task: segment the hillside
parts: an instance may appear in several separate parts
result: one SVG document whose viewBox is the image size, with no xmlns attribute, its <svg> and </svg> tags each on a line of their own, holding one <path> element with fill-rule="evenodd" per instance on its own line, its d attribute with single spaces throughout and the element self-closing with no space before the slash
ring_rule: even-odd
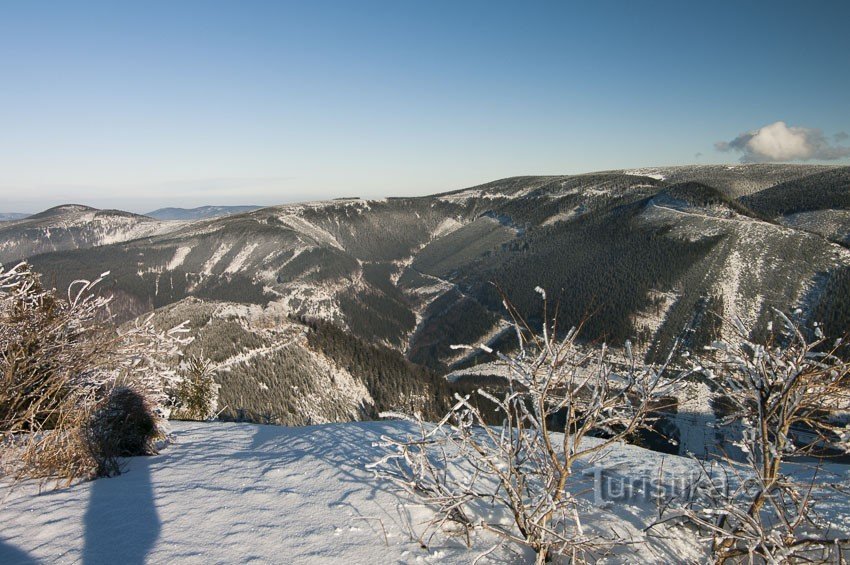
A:
<svg viewBox="0 0 850 565">
<path fill-rule="evenodd" d="M 376 419 L 382 411 L 420 412 L 431 418 L 439 418 L 449 407 L 450 389 L 446 381 L 431 371 L 408 362 L 398 351 L 366 342 L 329 324 L 318 322 L 307 323 L 287 317 L 276 305 L 265 308 L 255 305 L 211 302 L 188 298 L 156 312 L 154 319 L 157 326 L 165 330 L 186 320 L 194 340 L 185 350 L 185 354 L 210 360 L 214 378 L 220 386 L 219 399 L 220 419 L 279 424 L 291 426 Z"/>
<path fill-rule="evenodd" d="M 503 367 L 483 353 L 450 348 L 455 343 L 485 343 L 507 350 L 514 339 L 503 300 L 505 295 L 536 328 L 542 319 L 539 287 L 544 287 L 559 331 L 583 322 L 583 340 L 613 344 L 613 360 L 620 363 L 627 339 L 645 360 L 660 360 L 677 337 L 693 350 L 732 334 L 732 318 L 754 328 L 765 327 L 772 307 L 790 311 L 802 322 L 822 321 L 828 334 L 838 336 L 850 329 L 850 251 L 846 244 L 850 168 L 773 165 L 659 168 L 564 176 L 516 177 L 434 196 L 367 201 L 356 198 L 278 206 L 203 221 L 165 222 L 125 213 L 68 205 L 0 226 L 0 247 L 7 257 L 26 257 L 50 284 L 63 288 L 76 279 L 112 271 L 100 290 L 114 297 L 110 309 L 123 322 L 152 311 L 155 325 L 164 330 L 186 320 L 194 340 L 184 354 L 208 359 L 219 391 L 220 423 L 175 423 L 175 442 L 156 458 L 131 460 L 127 474 L 37 497 L 32 486 L 12 494 L 1 508 L 0 562 L 111 561 L 117 555 L 156 562 L 177 560 L 274 561 L 281 555 L 307 562 L 474 562 L 525 562 L 530 557 L 486 534 L 476 536 L 469 547 L 459 538 L 416 539 L 430 509 L 402 505 L 388 484 L 375 483 L 365 466 L 382 455 L 376 444 L 383 434 L 409 434 L 409 424 L 375 421 L 384 410 L 419 413 L 432 422 L 447 411 L 454 394 L 499 386 Z M 589 530 L 606 536 L 612 531 L 631 541 L 609 557 L 611 562 L 704 561 L 694 532 L 671 524 L 645 533 L 658 514 L 657 501 L 590 505 L 596 469 L 629 483 L 659 476 L 684 481 L 696 462 L 659 451 L 708 455 L 717 443 L 729 451 L 739 427 L 716 428 L 724 407 L 709 378 L 695 377 L 673 395 L 653 431 L 633 437 L 656 452 L 618 444 L 593 463 L 581 462 L 573 475 Z M 788 463 L 789 473 L 826 482 L 818 508 L 832 532 L 844 532 L 850 523 L 846 495 L 825 489 L 846 479 L 843 466 L 832 464 L 816 469 L 797 461 Z M 488 510 L 480 518 L 504 526 L 508 517 Z M 477 405 L 487 423 L 495 413 L 486 400 Z M 243 422 L 306 427 L 260 427 Z M 139 509 L 128 518 L 124 508 Z"/>
<path fill-rule="evenodd" d="M 115 210 L 101 210 L 79 205 L 63 205 L 20 219 L 0 223 L 0 263 L 12 263 L 38 254 L 91 248 L 159 234 L 169 231 L 178 226 L 157 221 L 147 217 Z"/>
<path fill-rule="evenodd" d="M 455 342 L 499 341 L 507 324 L 497 284 L 528 318 L 540 315 L 534 286 L 544 287 L 559 305 L 559 324 L 564 328 L 585 320 L 585 336 L 617 345 L 630 338 L 650 360 L 662 355 L 677 336 L 700 321 L 738 316 L 752 326 L 772 308 L 800 309 L 807 315 L 823 311 L 822 304 L 840 304 L 832 314 L 834 328 L 850 318 L 850 305 L 833 293 L 842 288 L 843 269 L 850 265 L 850 251 L 842 244 L 847 236 L 847 167 L 743 165 L 659 168 L 549 177 L 518 177 L 433 196 L 372 201 L 349 199 L 280 206 L 167 228 L 157 224 L 139 223 L 152 234 L 142 239 L 34 256 L 31 261 L 58 285 L 110 269 L 116 309 L 126 318 L 191 297 L 271 306 L 290 315 L 328 320 L 361 338 L 403 351 L 409 359 L 438 369 L 471 362 L 448 347 Z M 685 337 L 696 347 L 729 330 L 720 322 Z M 27 255 L 26 247 L 7 239 L 6 254 Z"/>
</svg>

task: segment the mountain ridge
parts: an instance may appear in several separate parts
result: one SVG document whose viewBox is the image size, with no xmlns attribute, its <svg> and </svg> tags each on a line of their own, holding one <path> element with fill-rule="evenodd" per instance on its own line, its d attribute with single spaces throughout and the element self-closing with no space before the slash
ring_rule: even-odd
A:
<svg viewBox="0 0 850 565">
<path fill-rule="evenodd" d="M 490 359 L 484 353 L 451 348 L 455 344 L 483 344 L 503 350 L 513 348 L 515 337 L 503 301 L 506 296 L 533 327 L 542 324 L 543 306 L 535 287 L 545 288 L 560 331 L 581 323 L 586 342 L 605 342 L 618 352 L 627 340 L 644 361 L 661 361 L 676 340 L 692 350 L 735 335 L 734 319 L 754 328 L 765 327 L 773 308 L 797 312 L 800 323 L 824 322 L 824 330 L 837 337 L 850 329 L 850 230 L 840 220 L 849 212 L 841 194 L 849 190 L 850 167 L 755 165 L 634 169 L 583 174 L 508 178 L 437 195 L 366 200 L 352 198 L 279 205 L 223 217 L 191 221 L 159 221 L 143 216 L 69 206 L 0 228 L 0 255 L 26 257 L 50 285 L 64 289 L 71 281 L 111 271 L 101 290 L 113 297 L 110 309 L 120 322 L 152 312 L 162 327 L 187 319 L 205 321 L 194 328 L 199 338 L 191 353 L 214 359 L 227 418 L 295 424 L 368 418 L 376 410 L 431 401 L 451 395 L 434 376 L 471 368 Z M 320 408 L 310 411 L 304 395 L 312 395 Z"/>
<path fill-rule="evenodd" d="M 253 211 L 262 208 L 261 206 L 252 205 L 234 206 L 219 206 L 207 205 L 193 208 L 187 208 L 173 207 L 161 208 L 147 213 L 144 215 L 159 220 L 197 220 L 208 219 Z"/>
</svg>

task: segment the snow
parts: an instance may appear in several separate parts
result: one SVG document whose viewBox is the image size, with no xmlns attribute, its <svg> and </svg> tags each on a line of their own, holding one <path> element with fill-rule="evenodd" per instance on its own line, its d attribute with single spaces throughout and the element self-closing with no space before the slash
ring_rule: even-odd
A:
<svg viewBox="0 0 850 565">
<path fill-rule="evenodd" d="M 413 432 L 412 425 L 401 422 L 371 422 L 321 425 L 296 428 L 227 423 L 174 422 L 173 443 L 156 456 L 129 459 L 124 474 L 39 494 L 35 484 L 26 484 L 0 498 L 0 564 L 37 562 L 136 563 L 276 562 L 369 564 L 374 563 L 470 563 L 499 542 L 489 534 L 475 532 L 471 549 L 459 540 L 439 533 L 423 548 L 418 539 L 432 510 L 398 496 L 391 484 L 377 481 L 366 467 L 384 454 L 375 444 L 383 436 L 404 436 Z M 623 479 L 631 486 L 656 477 L 682 477 L 696 469 L 694 461 L 618 444 L 593 461 L 579 463 L 573 488 L 586 499 L 583 521 L 589 530 L 607 533 L 615 531 L 633 542 L 612 555 L 607 562 L 696 562 L 705 559 L 694 533 L 674 526 L 653 528 L 651 536 L 642 531 L 657 517 L 655 503 L 640 497 L 619 502 L 594 501 L 593 488 L 602 480 Z M 530 555 L 517 546 L 503 545 L 478 562 L 483 563 L 526 563 Z M 830 501 L 828 519 L 840 529 L 850 524 L 846 499 Z M 493 508 L 487 518 L 508 525 L 511 519 Z M 845 471 L 838 465 L 828 472 L 833 479 Z"/>
<path fill-rule="evenodd" d="M 280 222 L 296 232 L 307 237 L 317 244 L 332 247 L 341 250 L 345 249 L 330 232 L 312 223 L 300 216 L 294 213 L 289 213 L 278 216 Z M 359 205 L 354 208 L 360 210 Z"/>
<path fill-rule="evenodd" d="M 850 251 L 821 237 L 737 214 L 727 217 L 708 215 L 710 210 L 691 208 L 677 209 L 654 200 L 642 213 L 642 218 L 650 225 L 673 227 L 670 235 L 695 241 L 714 236 L 723 236 L 726 253 L 712 253 L 708 263 L 702 263 L 696 268 L 704 270 L 708 264 L 710 271 L 701 274 L 713 279 L 713 293 L 722 298 L 724 319 L 721 335 L 724 339 L 734 338 L 735 332 L 727 321 L 738 317 L 749 327 L 754 327 L 765 304 L 780 297 L 786 306 L 791 307 L 806 299 L 813 289 L 812 282 L 823 268 L 816 265 L 845 265 L 850 255 Z M 798 261 L 799 271 L 791 275 L 780 259 L 784 255 L 793 257 L 795 253 L 805 254 L 805 261 Z M 775 281 L 769 289 L 766 281 Z"/>
<path fill-rule="evenodd" d="M 298 278 L 275 286 L 275 294 L 279 297 L 275 302 L 277 310 L 290 314 L 294 314 L 334 321 L 343 329 L 347 329 L 344 319 L 344 315 L 339 305 L 339 298 L 343 293 L 363 291 L 368 288 L 361 269 L 353 273 L 351 278 L 345 277 L 323 282 L 320 286 L 309 280 L 309 275 L 318 268 L 301 272 Z"/>
<path fill-rule="evenodd" d="M 433 231 L 432 236 L 435 239 L 449 234 L 464 226 L 461 222 L 454 218 L 449 217 L 442 221 Z"/>
<path fill-rule="evenodd" d="M 232 245 L 225 244 L 221 244 L 205 263 L 203 267 L 202 273 L 206 275 L 212 275 L 212 270 L 216 265 L 231 249 Z"/>
<path fill-rule="evenodd" d="M 167 266 L 167 270 L 173 270 L 177 268 L 182 265 L 186 258 L 193 249 L 190 247 L 179 247 L 175 252 L 174 256 Z"/>
<path fill-rule="evenodd" d="M 552 225 L 558 222 L 566 222 L 571 220 L 579 216 L 582 210 L 582 206 L 577 206 L 572 209 L 555 214 L 547 218 L 541 225 L 546 226 Z"/>
<path fill-rule="evenodd" d="M 95 218 L 83 221 L 79 224 L 81 227 L 95 229 L 100 235 L 99 245 L 108 245 L 148 237 L 166 234 L 175 231 L 187 224 L 183 222 L 173 222 L 143 221 L 133 218 L 116 217 L 118 218 Z"/>
<path fill-rule="evenodd" d="M 512 371 L 510 367 L 505 363 L 500 361 L 494 362 L 484 362 L 468 368 L 455 370 L 446 375 L 447 381 L 453 383 L 459 382 L 465 377 L 472 377 L 487 376 L 500 377 L 506 380 L 510 378 Z"/>
<path fill-rule="evenodd" d="M 45 218 L 30 218 L 15 222 L 4 223 L 2 227 L 5 231 L 3 237 L 4 241 L 0 245 L 0 252 L 7 250 L 15 251 L 20 245 L 26 253 L 33 254 L 71 249 L 103 246 L 148 237 L 158 236 L 175 231 L 186 225 L 186 222 L 160 222 L 144 217 L 95 210 L 77 206 L 65 206 L 59 209 L 56 214 Z"/>
<path fill-rule="evenodd" d="M 244 265 L 254 251 L 259 245 L 258 243 L 252 243 L 245 245 L 234 258 L 230 264 L 225 270 L 224 273 L 228 274 L 237 273 L 241 271 Z"/>
<path fill-rule="evenodd" d="M 746 324 L 754 324 L 757 318 L 759 304 L 754 301 L 747 301 L 740 291 L 745 277 L 752 267 L 745 261 L 738 249 L 734 249 L 729 255 L 724 274 L 718 281 L 724 301 L 724 320 L 739 318 Z M 732 332 L 727 328 L 723 327 L 727 334 Z M 724 326 L 729 325 L 724 321 Z"/>
<path fill-rule="evenodd" d="M 642 176 L 652 178 L 656 180 L 665 180 L 666 176 L 656 169 L 650 169 L 644 168 L 642 169 L 638 169 L 628 170 L 624 171 L 624 174 L 636 176 Z"/>
<path fill-rule="evenodd" d="M 415 539 L 429 510 L 415 504 L 402 506 L 389 485 L 375 482 L 366 466 L 382 454 L 372 444 L 386 434 L 397 435 L 411 431 L 407 424 L 396 422 L 337 424 L 295 428 L 224 423 L 178 423 L 174 424 L 174 443 L 157 456 L 131 459 L 123 475 L 38 494 L 30 484 L 10 495 L 0 507 L 0 520 L 5 524 L 0 538 L 0 562 L 9 564 L 35 561 L 105 563 L 227 562 L 368 563 L 469 563 L 498 541 L 479 533 L 471 550 L 459 541 L 438 534 L 426 549 Z M 609 455 L 612 466 L 648 471 L 661 464 L 663 456 L 631 447 L 618 447 Z M 624 518 L 603 522 L 631 535 L 639 535 L 641 509 L 627 505 L 617 510 Z M 483 562 L 525 562 L 529 555 L 514 546 L 493 551 Z M 665 555 L 694 556 L 684 538 L 674 553 L 664 550 Z M 661 549 L 636 549 L 645 559 Z M 638 465 L 632 464 L 635 453 L 647 454 Z M 675 467 L 668 456 L 665 470 Z"/>
<path fill-rule="evenodd" d="M 406 533 L 409 516 L 398 510 L 395 496 L 370 480 L 371 474 L 364 467 L 378 455 L 369 445 L 391 430 L 391 424 L 370 423 L 290 428 L 218 423 L 176 423 L 174 444 L 155 457 L 131 459 L 125 475 L 79 484 L 68 489 L 37 495 L 31 491 L 12 495 L 0 512 L 4 525 L 0 543 L 0 562 L 11 564 L 41 560 L 54 562 L 129 563 L 178 561 L 196 563 L 277 562 L 362 564 L 407 561 L 439 562 L 447 551 L 468 553 L 457 544 L 425 550 Z"/>
</svg>

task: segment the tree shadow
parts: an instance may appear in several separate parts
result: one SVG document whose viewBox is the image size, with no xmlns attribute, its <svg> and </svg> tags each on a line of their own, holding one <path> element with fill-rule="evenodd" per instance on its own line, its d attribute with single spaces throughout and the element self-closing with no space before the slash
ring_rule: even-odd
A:
<svg viewBox="0 0 850 565">
<path fill-rule="evenodd" d="M 82 561 L 86 565 L 117 563 L 130 564 L 142 564 L 158 538 L 161 528 L 161 522 L 156 509 L 150 473 L 150 460 L 135 457 L 130 468 L 126 473 L 114 478 L 103 478 L 93 481 L 87 510 L 84 517 L 85 536 Z"/>
</svg>

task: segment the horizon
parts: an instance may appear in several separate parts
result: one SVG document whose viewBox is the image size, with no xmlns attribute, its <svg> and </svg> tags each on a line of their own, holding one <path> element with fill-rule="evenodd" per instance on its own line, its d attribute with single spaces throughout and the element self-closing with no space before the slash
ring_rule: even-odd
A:
<svg viewBox="0 0 850 565">
<path fill-rule="evenodd" d="M 424 197 L 471 189 L 490 183 L 514 178 L 533 177 L 581 176 L 582 175 L 620 171 L 639 170 L 646 171 L 649 175 L 655 170 L 678 168 L 710 166 L 723 167 L 740 167 L 748 165 L 761 165 L 802 166 L 810 165 L 833 167 L 840 167 L 845 165 L 832 163 L 827 164 L 817 163 L 751 163 L 730 162 L 726 163 L 695 163 L 680 165 L 664 165 L 589 171 L 559 175 L 539 175 L 527 174 L 513 175 L 496 179 L 488 179 L 469 186 L 458 187 L 421 194 L 410 194 L 398 197 L 390 194 L 384 196 L 364 197 L 350 194 L 346 196 L 341 195 L 322 198 L 291 200 L 274 203 L 259 203 L 240 202 L 229 204 L 208 203 L 190 206 L 173 206 L 167 205 L 141 210 L 135 210 L 127 208 L 105 207 L 100 207 L 78 201 L 58 202 L 37 210 L 29 211 L 12 210 L 8 211 L 0 210 L 0 214 L 26 214 L 32 216 L 56 208 L 68 206 L 81 206 L 101 210 L 113 210 L 143 215 L 170 209 L 190 211 L 210 207 L 234 207 L 251 206 L 260 209 L 281 206 L 315 202 L 328 202 L 336 200 L 356 199 L 369 201 L 382 200 L 387 198 Z"/>
<path fill-rule="evenodd" d="M 0 94 L 0 192 L 3 212 L 34 212 L 70 202 L 143 213 L 164 207 L 192 208 L 207 205 L 270 205 L 345 197 L 418 196 L 468 187 L 499 178 L 649 167 L 661 161 L 669 166 L 774 162 L 847 165 L 850 161 L 850 116 L 845 108 L 850 76 L 841 72 L 850 41 L 842 26 L 850 14 L 847 3 L 755 2 L 684 6 L 670 1 L 637 6 L 626 1 L 574 6 L 544 2 L 520 11 L 510 3 L 325 3 L 154 2 L 136 6 L 94 2 L 71 5 L 28 3 L 8 6 L 0 27 L 0 63 L 8 86 Z"/>
</svg>

